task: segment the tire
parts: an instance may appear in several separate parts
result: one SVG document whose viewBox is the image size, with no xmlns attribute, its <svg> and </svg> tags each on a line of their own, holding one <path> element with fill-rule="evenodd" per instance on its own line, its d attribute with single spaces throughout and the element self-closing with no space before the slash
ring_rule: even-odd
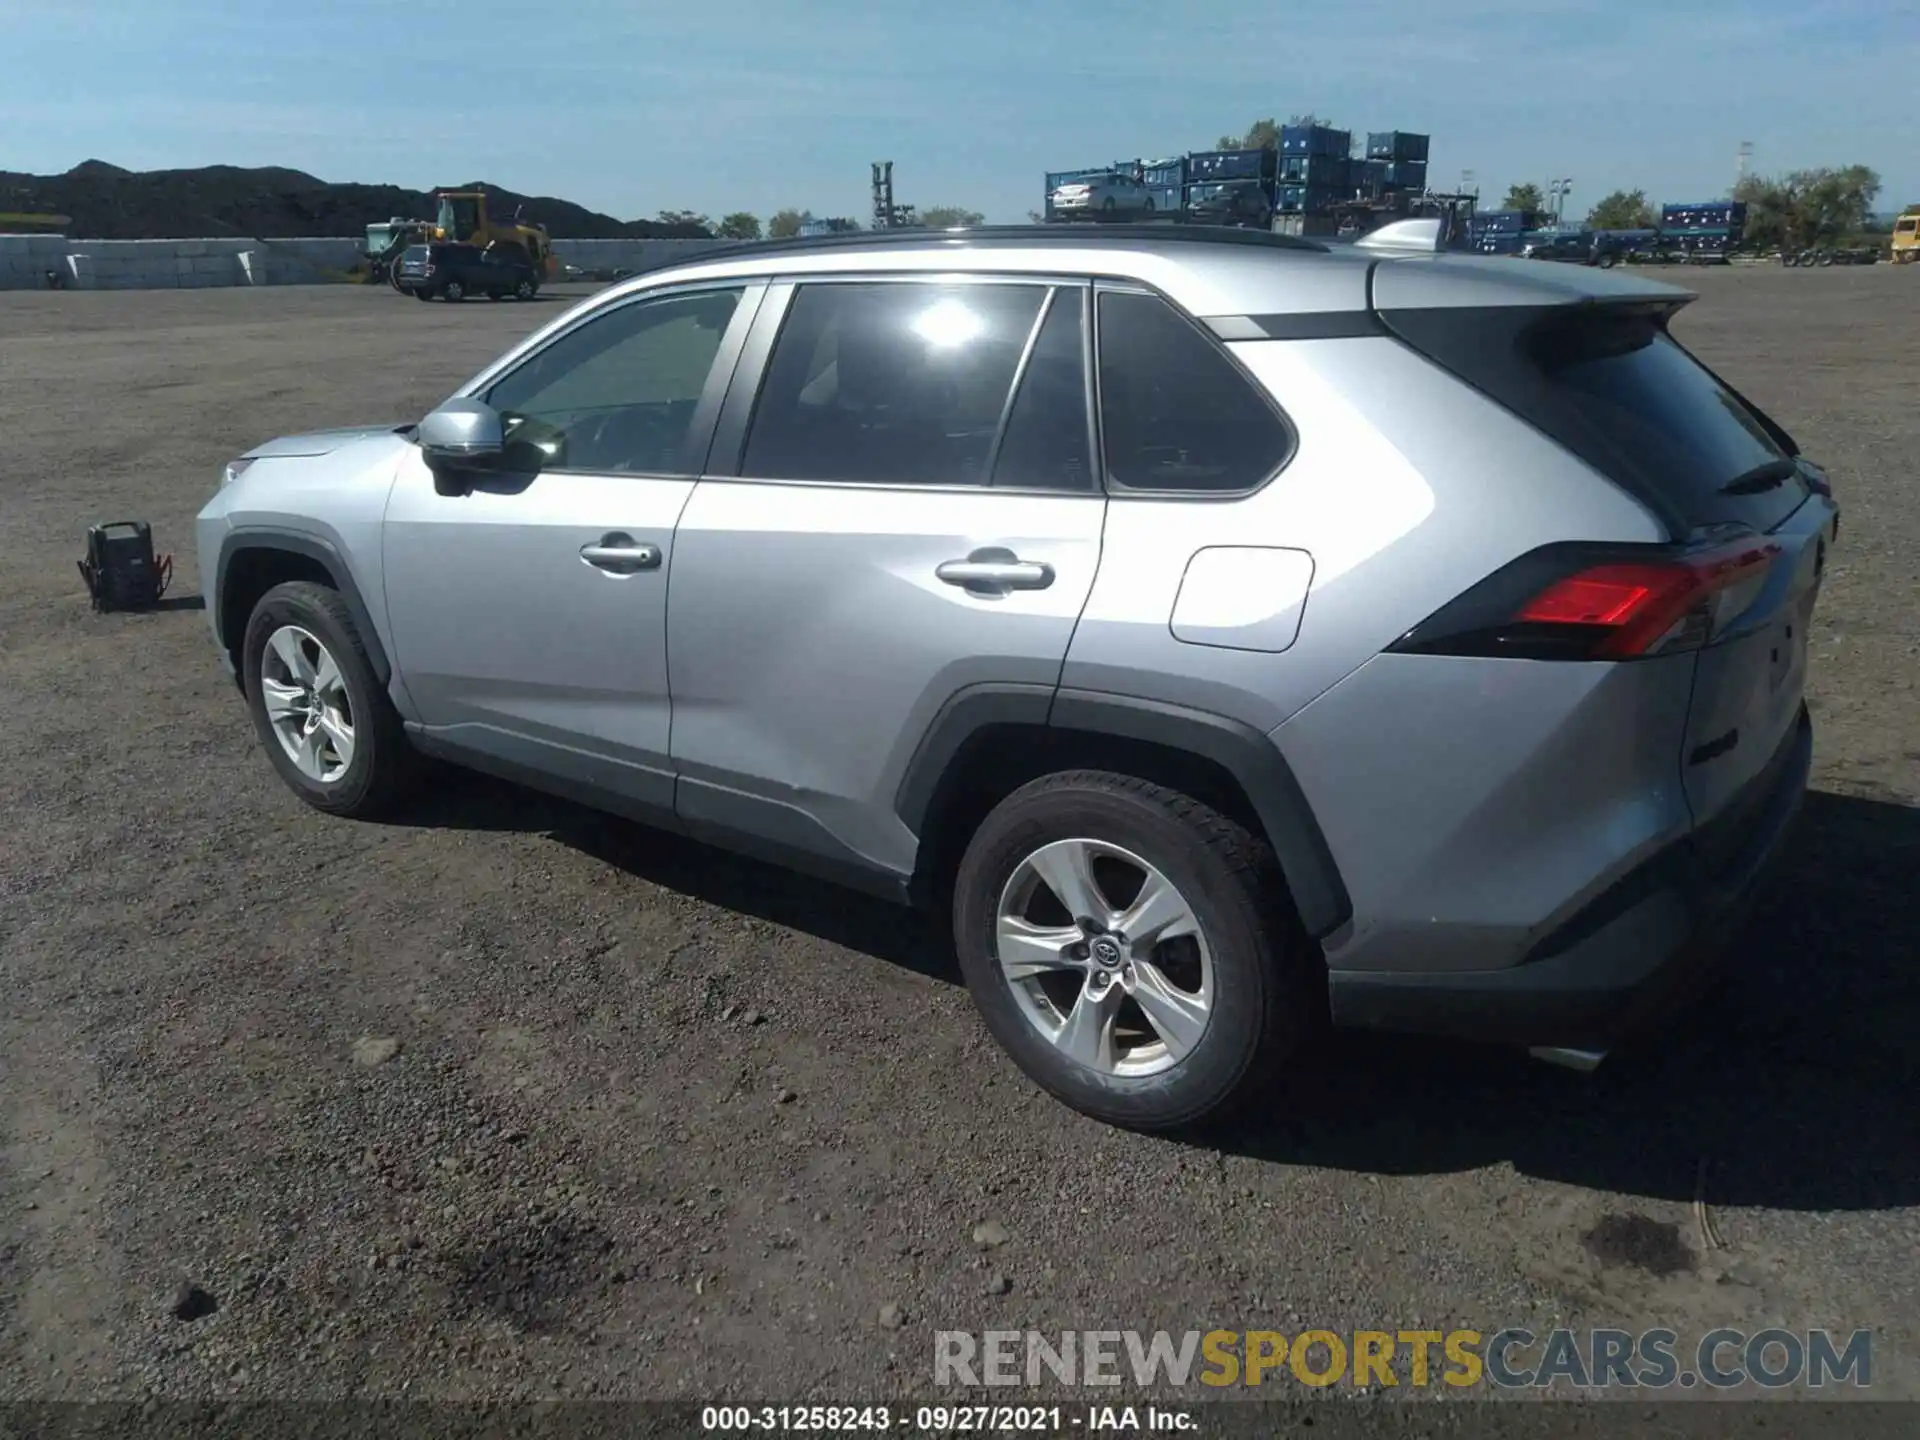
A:
<svg viewBox="0 0 1920 1440">
<path fill-rule="evenodd" d="M 1156 209 L 1155 202 L 1150 196 L 1145 202 L 1145 209 L 1144 213 L 1151 215 L 1155 213 Z"/>
<path fill-rule="evenodd" d="M 1096 770 L 1047 775 L 1012 792 L 981 823 L 958 866 L 953 897 L 954 935 L 961 969 L 987 1029 L 1026 1075 L 1062 1102 L 1108 1124 L 1146 1131 L 1181 1130 L 1229 1114 L 1236 1102 L 1259 1089 L 1306 1036 L 1319 1002 L 1310 947 L 1274 897 L 1285 891 L 1269 846 L 1237 823 L 1190 796 L 1132 777 Z M 1010 977 L 1001 961 L 1000 928 L 1003 911 L 1071 938 L 1065 909 L 1039 875 L 1034 856 L 1072 854 L 1101 854 L 1092 870 L 1100 892 L 1086 909 L 1139 898 L 1115 881 L 1142 863 L 1168 885 L 1198 935 L 1127 953 L 1090 931 L 1069 968 L 1048 968 L 1045 980 Z M 1065 1019 L 1098 994 L 1107 997 L 1106 1044 L 1089 1048 L 1086 1062 L 1060 1048 Z M 1168 1004 L 1166 989 L 1185 990 L 1187 1005 Z M 1176 1026 L 1148 1019 L 1149 1009 L 1161 1016 L 1175 1011 Z M 1185 1029 L 1178 1050 L 1163 1037 Z M 1136 997 L 1164 987 L 1151 1006 Z"/>
<path fill-rule="evenodd" d="M 448 279 L 441 288 L 441 294 L 443 299 L 451 303 L 460 303 L 465 297 L 465 286 L 456 279 Z"/>
<path fill-rule="evenodd" d="M 491 290 L 487 292 L 488 299 L 495 302 L 503 301 L 506 297 L 506 293 L 498 290 Z"/>
<path fill-rule="evenodd" d="M 537 292 L 537 285 L 530 279 L 523 278 L 517 284 L 513 293 L 516 300 L 523 301 L 531 301 Z"/>
<path fill-rule="evenodd" d="M 408 291 L 404 291 L 401 293 L 409 293 L 417 300 L 423 302 L 429 301 L 432 297 L 430 293 L 424 289 L 415 289 Z"/>
<path fill-rule="evenodd" d="M 1617 262 L 1617 257 L 1611 253 L 1604 253 L 1597 258 L 1596 263 L 1599 268 L 1606 269 L 1614 268 Z"/>
<path fill-rule="evenodd" d="M 399 717 L 375 674 L 348 608 L 337 590 L 302 580 L 273 587 L 254 607 L 243 641 L 242 671 L 248 707 L 259 739 L 284 784 L 308 804 L 329 814 L 364 818 L 382 813 L 407 792 L 419 766 Z M 320 695 L 327 720 L 318 726 L 305 722 L 312 706 L 295 698 L 304 689 L 304 702 Z M 307 749 L 299 737 L 317 733 L 305 768 L 289 748 Z M 292 648 L 308 666 L 304 675 L 287 661 Z M 342 728 L 351 739 L 343 757 L 338 738 Z"/>
</svg>

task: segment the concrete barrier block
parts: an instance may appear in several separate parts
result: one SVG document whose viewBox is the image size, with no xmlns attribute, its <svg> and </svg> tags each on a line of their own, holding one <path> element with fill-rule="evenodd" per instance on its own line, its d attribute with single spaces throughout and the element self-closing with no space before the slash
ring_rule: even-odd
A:
<svg viewBox="0 0 1920 1440">
<path fill-rule="evenodd" d="M 176 256 L 183 259 L 205 256 L 208 252 L 207 241 L 189 240 L 178 242 L 174 248 Z"/>
</svg>

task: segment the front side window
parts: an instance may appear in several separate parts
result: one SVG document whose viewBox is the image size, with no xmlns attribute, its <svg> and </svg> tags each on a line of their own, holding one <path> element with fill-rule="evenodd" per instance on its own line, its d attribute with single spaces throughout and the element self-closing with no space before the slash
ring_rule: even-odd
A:
<svg viewBox="0 0 1920 1440">
<path fill-rule="evenodd" d="M 679 474 L 696 472 L 700 458 L 687 455 L 693 418 L 728 327 L 744 292 L 742 286 L 661 297 L 620 306 L 565 334 L 493 384 L 482 398 L 501 413 L 510 445 L 538 447 L 540 468 L 616 473 Z"/>
<path fill-rule="evenodd" d="M 809 283 L 796 290 L 771 356 L 752 418 L 742 462 L 743 474 L 757 478 L 865 484 L 983 485 L 1011 388 L 1048 291 L 1042 284 Z"/>
<path fill-rule="evenodd" d="M 1288 456 L 1293 441 L 1288 426 L 1251 381 L 1219 348 L 1167 302 L 1148 293 L 1110 292 L 1098 296 L 1097 365 L 1103 445 L 1108 481 L 1115 489 L 1211 493 L 1247 491 L 1267 480 Z"/>
</svg>

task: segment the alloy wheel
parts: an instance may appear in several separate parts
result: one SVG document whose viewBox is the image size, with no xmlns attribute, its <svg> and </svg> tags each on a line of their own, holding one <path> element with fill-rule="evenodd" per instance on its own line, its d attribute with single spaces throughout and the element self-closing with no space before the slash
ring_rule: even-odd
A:
<svg viewBox="0 0 1920 1440">
<path fill-rule="evenodd" d="M 351 765 L 355 749 L 354 716 L 342 671 L 326 647 L 308 630 L 292 624 L 280 626 L 269 636 L 261 659 L 260 676 L 261 698 L 271 729 L 287 756 L 305 777 L 324 785 L 339 779 Z"/>
<path fill-rule="evenodd" d="M 1003 889 L 996 914 L 996 955 L 1023 1017 L 1065 1056 L 1101 1074 L 1134 1078 L 1166 1071 L 1192 1052 L 1206 1031 L 1215 992 L 1212 957 L 1192 906 L 1165 874 L 1135 853 L 1107 842 L 1080 838 L 1050 843 L 1020 861 Z"/>
</svg>

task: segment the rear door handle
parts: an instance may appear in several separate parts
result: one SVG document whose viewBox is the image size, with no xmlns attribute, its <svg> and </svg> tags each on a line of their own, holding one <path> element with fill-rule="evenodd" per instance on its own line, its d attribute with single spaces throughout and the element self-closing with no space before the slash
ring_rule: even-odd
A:
<svg viewBox="0 0 1920 1440">
<path fill-rule="evenodd" d="M 626 574 L 658 568 L 662 558 L 660 549 L 653 544 L 637 542 L 630 536 L 616 532 L 603 536 L 600 541 L 583 546 L 579 552 L 584 562 L 609 573 Z"/>
<path fill-rule="evenodd" d="M 966 559 L 944 562 L 936 567 L 936 577 L 946 583 L 959 586 L 977 594 L 998 594 L 1013 590 L 1036 590 L 1048 588 L 1055 578 L 1054 569 L 1046 563 L 1022 561 L 1010 551 L 995 547 L 973 551 Z"/>
</svg>

